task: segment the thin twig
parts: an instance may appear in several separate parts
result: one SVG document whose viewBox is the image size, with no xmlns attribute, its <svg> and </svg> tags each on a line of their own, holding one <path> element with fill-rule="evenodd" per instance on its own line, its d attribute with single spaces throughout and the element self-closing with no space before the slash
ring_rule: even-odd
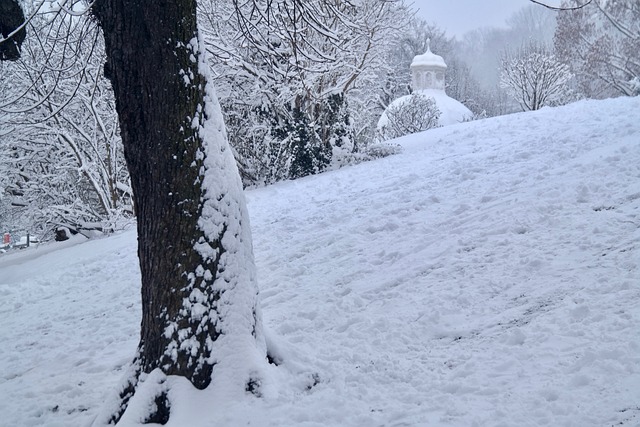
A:
<svg viewBox="0 0 640 427">
<path fill-rule="evenodd" d="M 565 11 L 578 10 L 590 4 L 594 0 L 589 0 L 583 4 L 581 5 L 570 7 L 561 6 L 559 7 L 555 7 L 547 4 L 541 1 L 535 0 L 528 0 L 531 2 L 542 6 L 552 10 L 559 11 Z"/>
</svg>

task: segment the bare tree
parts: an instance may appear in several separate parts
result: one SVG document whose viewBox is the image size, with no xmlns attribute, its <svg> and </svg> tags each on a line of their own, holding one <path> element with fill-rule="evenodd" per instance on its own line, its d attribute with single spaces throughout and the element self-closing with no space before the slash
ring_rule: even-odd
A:
<svg viewBox="0 0 640 427">
<path fill-rule="evenodd" d="M 272 182 L 279 179 L 292 178 L 322 171 L 335 165 L 338 158 L 359 150 L 366 141 L 360 132 L 372 122 L 370 113 L 377 73 L 384 65 L 385 55 L 407 12 L 402 1 L 368 0 L 357 2 L 315 0 L 307 1 L 278 0 L 271 2 L 229 0 L 200 3 L 207 48 L 216 59 L 212 66 L 232 141 L 248 183 Z M 219 16 L 228 16 L 226 21 Z"/>
<path fill-rule="evenodd" d="M 379 138 L 384 141 L 419 132 L 439 126 L 439 118 L 441 114 L 433 98 L 427 96 L 420 93 L 414 93 L 398 99 L 387 108 L 378 125 Z"/>
<path fill-rule="evenodd" d="M 503 55 L 501 62 L 501 86 L 506 89 L 511 97 L 517 101 L 523 111 L 540 109 L 544 106 L 557 105 L 568 102 L 569 93 L 567 84 L 572 77 L 569 67 L 558 60 L 547 49 L 540 45 L 530 43 L 523 46 L 517 51 L 506 51 Z"/>
<path fill-rule="evenodd" d="M 640 93 L 640 19 L 640 3 L 634 0 L 616 0 L 614 1 L 594 1 L 586 7 L 580 9 L 561 12 L 558 18 L 558 26 L 555 36 L 555 49 L 561 59 L 570 65 L 577 78 L 581 91 L 588 96 L 597 98 L 618 95 L 634 95 Z M 569 6 L 577 4 L 574 0 L 562 3 Z"/>
<path fill-rule="evenodd" d="M 507 24 L 511 30 L 512 36 L 518 35 L 517 39 L 513 40 L 516 43 L 531 41 L 535 41 L 546 45 L 552 43 L 554 34 L 556 27 L 556 18 L 558 15 L 557 11 L 535 5 L 529 5 L 513 13 L 507 20 Z"/>
<path fill-rule="evenodd" d="M 521 46 L 531 43 L 535 43 L 547 45 L 553 38 L 557 13 L 545 8 L 531 4 L 513 13 L 508 19 L 506 28 L 481 28 L 466 34 L 458 47 L 458 55 L 465 62 L 471 65 L 469 71 L 470 75 L 477 83 L 477 87 L 468 94 L 455 98 L 463 101 L 475 114 L 481 114 L 483 110 L 490 116 L 503 114 L 515 111 L 519 108 L 509 101 L 509 97 L 500 83 L 501 55 L 506 50 L 516 50 Z"/>
<path fill-rule="evenodd" d="M 3 137 L 0 141 L 0 186 L 4 187 L 15 211 L 12 215 L 20 224 L 14 224 L 51 237 L 50 231 L 58 225 L 112 231 L 129 222 L 132 215 L 131 191 L 122 147 L 112 91 L 102 74 L 104 55 L 102 39 L 95 22 L 86 16 L 78 16 L 71 19 L 65 14 L 36 14 L 26 26 L 30 30 L 22 46 L 21 59 L 1 64 L 0 85 L 3 89 L 0 98 L 3 126 Z"/>
</svg>

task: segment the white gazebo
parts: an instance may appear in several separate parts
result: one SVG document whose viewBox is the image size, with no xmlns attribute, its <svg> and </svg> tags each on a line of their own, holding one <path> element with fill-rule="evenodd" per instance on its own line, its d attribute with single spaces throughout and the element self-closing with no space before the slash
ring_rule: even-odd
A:
<svg viewBox="0 0 640 427">
<path fill-rule="evenodd" d="M 424 54 L 415 56 L 410 66 L 412 77 L 412 86 L 414 91 L 433 90 L 438 90 L 445 91 L 445 74 L 447 67 L 446 63 L 442 57 L 433 53 L 430 49 L 430 40 L 427 40 L 427 50 Z"/>
<path fill-rule="evenodd" d="M 447 65 L 442 57 L 433 53 L 430 48 L 430 40 L 427 40 L 427 51 L 423 54 L 415 56 L 410 66 L 413 92 L 419 94 L 432 98 L 441 114 L 438 121 L 440 126 L 446 126 L 462 122 L 469 119 L 473 116 L 472 112 L 463 104 L 447 95 L 445 89 Z M 411 100 L 411 95 L 407 95 L 394 100 L 386 109 L 400 106 Z M 379 130 L 388 124 L 388 118 L 385 110 L 378 123 Z"/>
</svg>

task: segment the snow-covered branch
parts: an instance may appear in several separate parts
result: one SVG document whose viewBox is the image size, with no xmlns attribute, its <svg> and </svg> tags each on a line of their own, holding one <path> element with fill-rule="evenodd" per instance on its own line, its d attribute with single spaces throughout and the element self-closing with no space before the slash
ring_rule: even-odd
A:
<svg viewBox="0 0 640 427">
<path fill-rule="evenodd" d="M 569 67 L 558 60 L 544 46 L 529 44 L 521 47 L 517 52 L 504 52 L 502 59 L 502 67 L 500 84 L 518 103 L 523 111 L 536 110 L 548 105 L 560 105 L 567 102 L 570 98 L 568 83 L 572 77 Z"/>
</svg>

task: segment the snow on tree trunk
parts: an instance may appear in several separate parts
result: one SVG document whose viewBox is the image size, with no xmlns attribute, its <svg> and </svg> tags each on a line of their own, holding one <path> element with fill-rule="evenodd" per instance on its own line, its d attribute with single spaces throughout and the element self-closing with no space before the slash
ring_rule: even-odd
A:
<svg viewBox="0 0 640 427">
<path fill-rule="evenodd" d="M 0 0 L 0 60 L 16 60 L 20 58 L 20 48 L 25 38 L 26 34 L 25 28 L 20 28 L 25 19 L 24 13 L 18 2 L 14 0 Z"/>
<path fill-rule="evenodd" d="M 142 328 L 138 352 L 118 399 L 97 423 L 143 423 L 148 422 L 167 423 L 174 406 L 178 407 L 181 394 L 171 392 L 172 376 L 185 378 L 198 389 L 219 388 L 232 397 L 250 392 L 259 395 L 260 371 L 266 363 L 266 350 L 262 333 L 249 223 L 239 175 L 227 140 L 219 105 L 208 80 L 203 48 L 197 38 L 196 3 L 192 0 L 147 4 L 131 0 L 116 1 L 100 0 L 94 6 L 94 12 L 104 29 L 107 57 L 105 72 L 113 84 L 127 163 L 130 172 L 138 221 L 139 256 L 142 279 Z"/>
</svg>

